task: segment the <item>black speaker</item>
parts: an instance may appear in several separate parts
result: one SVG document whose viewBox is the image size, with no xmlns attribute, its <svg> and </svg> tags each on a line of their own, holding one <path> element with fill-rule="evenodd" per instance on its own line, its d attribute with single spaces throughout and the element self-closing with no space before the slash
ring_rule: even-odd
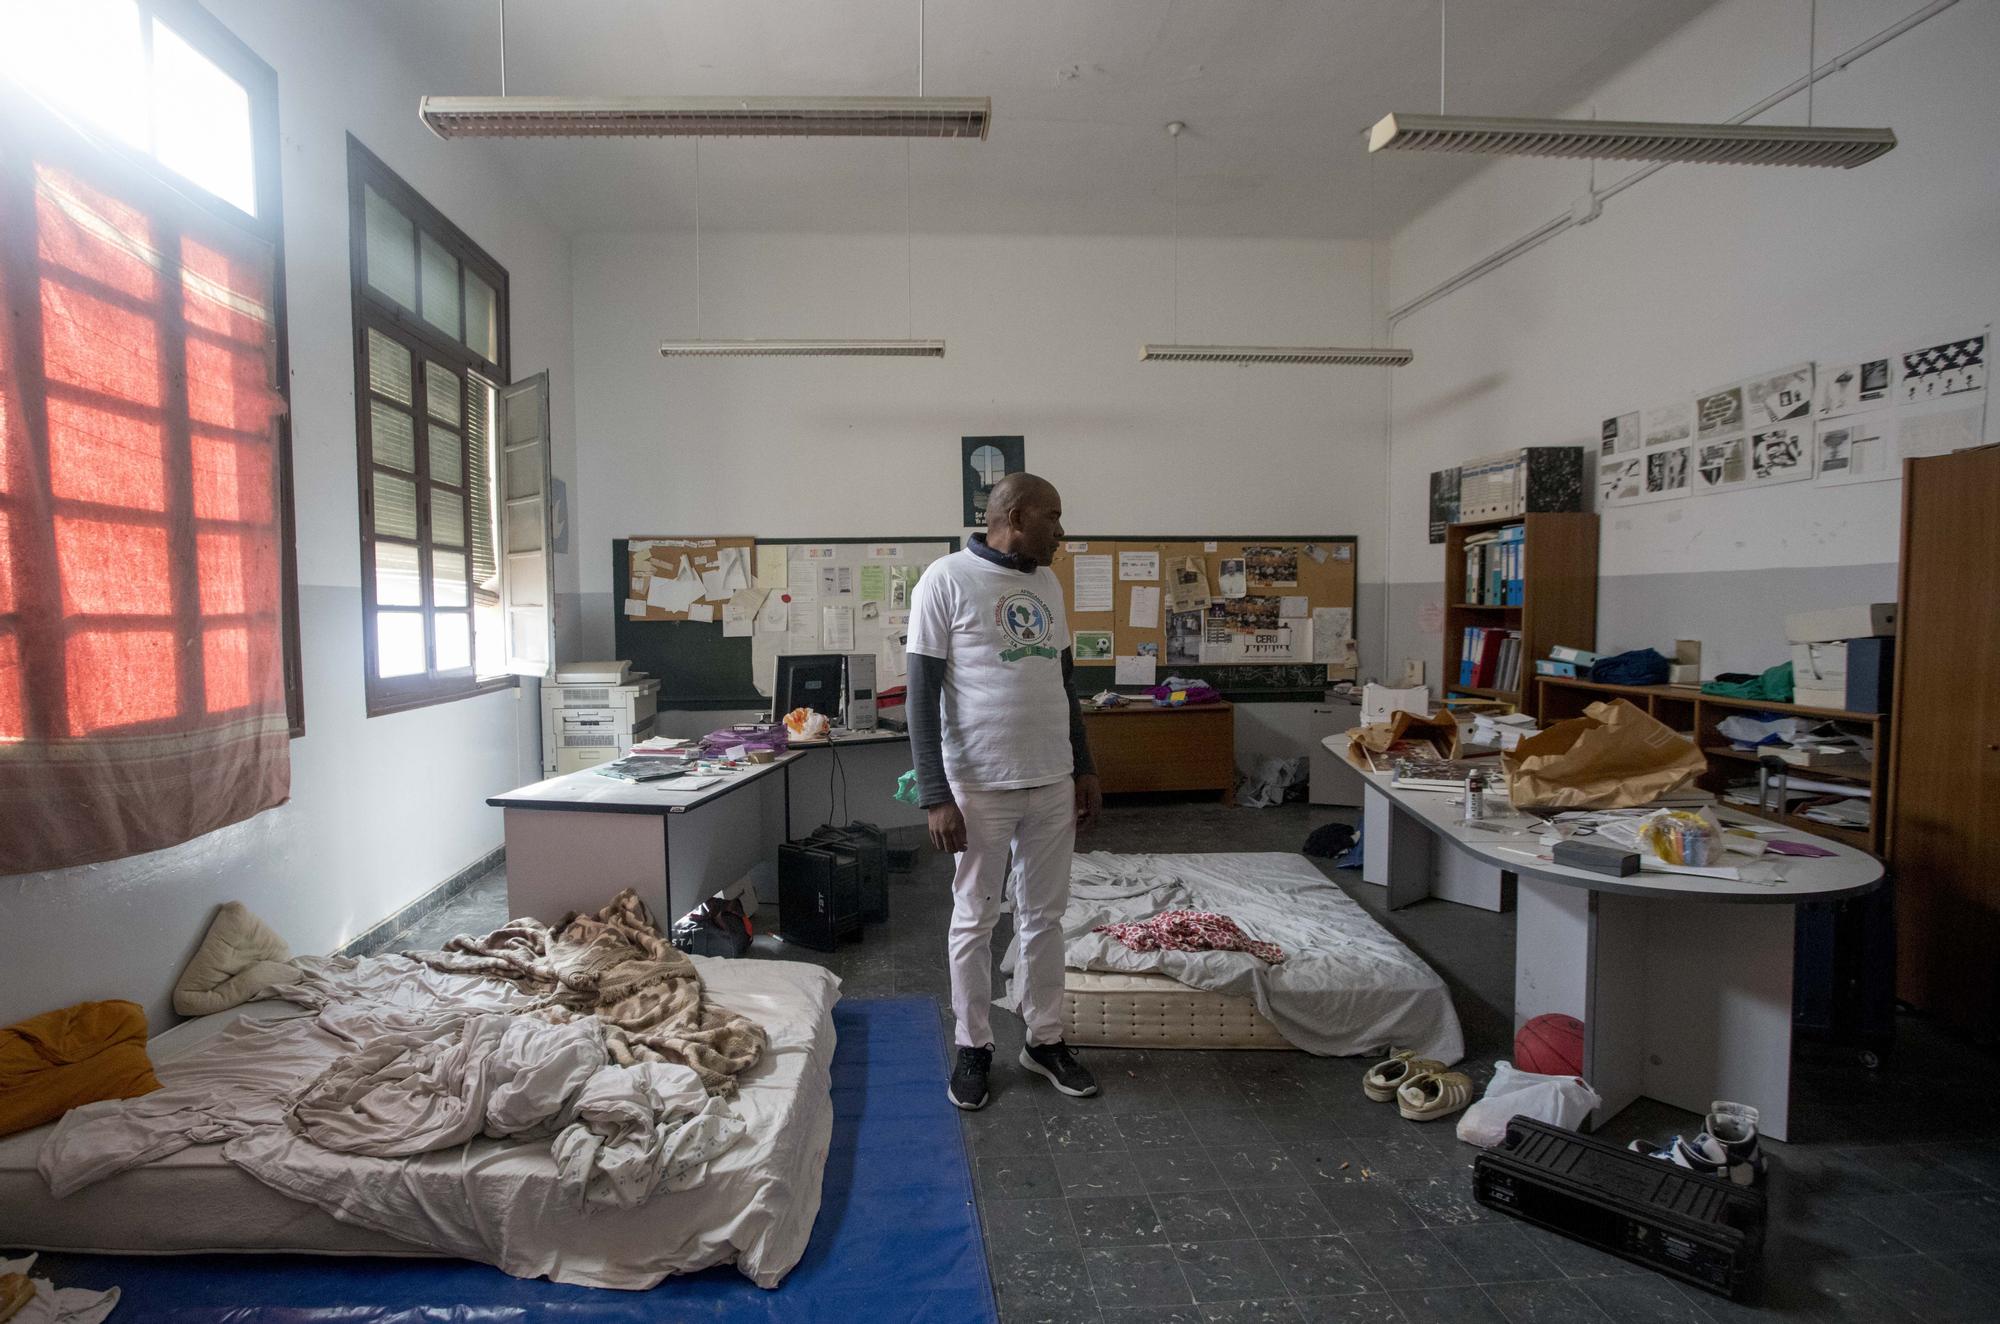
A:
<svg viewBox="0 0 2000 1324">
<path fill-rule="evenodd" d="M 841 938 L 859 936 L 861 929 L 860 866 L 854 852 L 820 846 L 786 844 L 779 847 L 779 935 L 786 941 L 823 951 L 833 951 Z"/>
<path fill-rule="evenodd" d="M 816 829 L 805 839 L 805 843 L 852 853 L 859 867 L 860 906 L 862 919 L 867 922 L 884 922 L 889 916 L 887 833 L 873 824 L 854 822 L 844 827 L 826 825 Z"/>
</svg>

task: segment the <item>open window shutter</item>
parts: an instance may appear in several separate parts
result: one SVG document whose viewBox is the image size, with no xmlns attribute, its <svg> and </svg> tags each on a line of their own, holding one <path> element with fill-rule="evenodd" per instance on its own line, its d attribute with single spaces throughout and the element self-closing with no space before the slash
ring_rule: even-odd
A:
<svg viewBox="0 0 2000 1324">
<path fill-rule="evenodd" d="M 544 371 L 524 381 L 500 388 L 499 485 L 502 498 L 500 530 L 503 552 L 502 603 L 505 616 L 507 669 L 515 675 L 542 676 L 548 673 L 553 659 L 552 561 L 550 520 L 551 462 L 549 430 L 549 375 Z"/>
</svg>

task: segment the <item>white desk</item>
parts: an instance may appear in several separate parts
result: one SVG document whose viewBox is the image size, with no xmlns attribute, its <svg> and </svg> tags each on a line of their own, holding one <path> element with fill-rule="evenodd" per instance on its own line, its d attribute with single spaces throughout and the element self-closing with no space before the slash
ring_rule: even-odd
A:
<svg viewBox="0 0 2000 1324">
<path fill-rule="evenodd" d="M 588 769 L 555 777 L 488 799 L 487 804 L 504 809 L 509 912 L 554 922 L 570 911 L 601 908 L 621 888 L 632 887 L 664 927 L 704 898 L 746 876 L 775 875 L 777 848 L 786 838 L 790 793 L 790 766 L 802 756 L 789 752 L 770 763 L 747 765 L 714 785 L 694 790 L 677 789 L 677 780 L 632 784 Z"/>
<path fill-rule="evenodd" d="M 1435 893 L 1430 849 L 1456 858 L 1455 871 L 1516 878 L 1517 909 L 1514 1025 L 1552 1011 L 1577 1017 L 1585 1026 L 1584 1076 L 1605 1101 L 1591 1121 L 1599 1126 L 1642 1095 L 1705 1114 L 1712 1099 L 1730 1099 L 1759 1107 L 1765 1133 L 1781 1141 L 1788 1135 L 1796 903 L 1861 895 L 1880 884 L 1882 864 L 1863 852 L 1808 834 L 1780 833 L 1777 839 L 1803 839 L 1834 853 L 1824 858 L 1761 857 L 1781 874 L 1775 885 L 1649 872 L 1620 879 L 1561 866 L 1512 851 L 1541 852 L 1538 822 L 1502 807 L 1485 821 L 1525 829 L 1508 835 L 1463 826 L 1457 796 L 1392 788 L 1386 774 L 1366 773 L 1370 821 L 1384 820 L 1366 839 L 1364 879 L 1388 886 L 1392 907 Z"/>
</svg>

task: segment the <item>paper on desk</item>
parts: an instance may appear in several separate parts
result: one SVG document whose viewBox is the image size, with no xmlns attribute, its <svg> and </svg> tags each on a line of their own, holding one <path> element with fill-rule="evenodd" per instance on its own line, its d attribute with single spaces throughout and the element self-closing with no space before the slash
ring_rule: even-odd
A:
<svg viewBox="0 0 2000 1324">
<path fill-rule="evenodd" d="M 1150 630 L 1159 628 L 1161 592 L 1158 587 L 1134 587 L 1131 592 L 1128 622 L 1130 628 Z"/>
<path fill-rule="evenodd" d="M 1073 560 L 1074 599 L 1071 610 L 1078 613 L 1091 612 L 1108 612 L 1114 610 L 1113 580 L 1112 575 L 1113 558 L 1107 554 L 1076 555 Z"/>
<path fill-rule="evenodd" d="M 860 567 L 859 584 L 859 595 L 863 602 L 882 602 L 887 595 L 886 582 L 886 567 L 879 564 L 864 564 Z"/>
<path fill-rule="evenodd" d="M 826 606 L 821 609 L 821 645 L 826 651 L 837 652 L 851 651 L 854 646 L 854 609 L 849 606 Z"/>
<path fill-rule="evenodd" d="M 772 544 L 758 544 L 755 548 L 755 586 L 766 590 L 781 589 L 787 587 L 788 571 L 788 548 L 782 545 Z"/>
<path fill-rule="evenodd" d="M 1157 682 L 1157 658 L 1151 655 L 1117 656 L 1114 666 L 1114 684 L 1121 685 L 1154 686 Z"/>
<path fill-rule="evenodd" d="M 764 590 L 745 589 L 734 592 L 723 608 L 723 637 L 747 637 L 753 633 L 756 622 L 768 593 Z"/>
<path fill-rule="evenodd" d="M 687 612 L 687 617 L 690 622 L 711 623 L 715 621 L 716 617 L 715 608 L 704 600 L 690 605 Z"/>
</svg>

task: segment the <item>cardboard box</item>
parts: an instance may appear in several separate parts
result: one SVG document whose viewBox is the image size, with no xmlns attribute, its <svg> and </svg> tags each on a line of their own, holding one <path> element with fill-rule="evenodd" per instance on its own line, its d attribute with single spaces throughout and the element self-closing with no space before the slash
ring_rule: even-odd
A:
<svg viewBox="0 0 2000 1324">
<path fill-rule="evenodd" d="M 1815 688 L 1795 684 L 1794 703 L 1800 706 L 1843 711 L 1847 709 L 1845 687 Z"/>
<path fill-rule="evenodd" d="M 1673 685 L 1698 686 L 1701 682 L 1699 664 L 1686 664 L 1674 663 L 1669 666 L 1668 683 Z"/>
<path fill-rule="evenodd" d="M 1877 603 L 1790 614 L 1784 617 L 1787 641 L 1796 644 L 1843 640 L 1866 637 L 1894 635 L 1896 623 L 1896 603 Z"/>
</svg>

